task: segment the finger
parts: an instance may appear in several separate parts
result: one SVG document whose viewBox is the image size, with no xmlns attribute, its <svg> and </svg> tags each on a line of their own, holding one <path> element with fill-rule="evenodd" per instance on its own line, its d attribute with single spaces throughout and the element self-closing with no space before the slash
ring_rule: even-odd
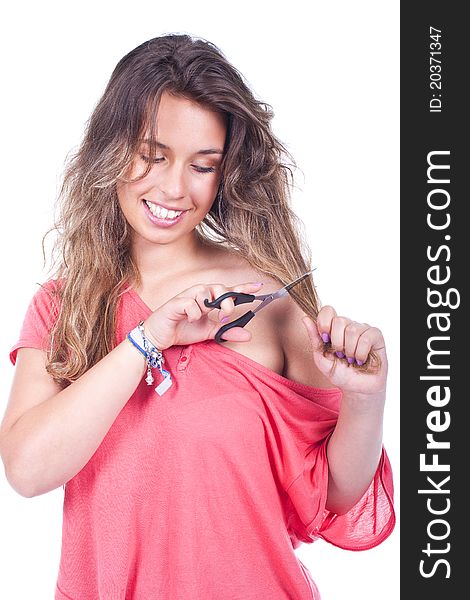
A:
<svg viewBox="0 0 470 600">
<path fill-rule="evenodd" d="M 254 293 L 258 290 L 264 285 L 263 282 L 259 281 L 260 282 L 247 282 L 230 286 L 231 291 L 241 292 L 246 293 Z"/>
<path fill-rule="evenodd" d="M 217 318 L 221 319 L 229 315 L 233 312 L 235 306 L 233 298 L 226 298 L 221 302 L 220 307 L 220 312 Z M 212 294 L 214 299 L 221 296 L 226 293 L 230 291 L 227 287 L 221 284 L 214 284 L 210 286 Z"/>
<path fill-rule="evenodd" d="M 344 338 L 344 352 L 346 356 L 347 360 L 350 364 L 354 363 L 357 356 L 357 345 L 361 335 L 370 327 L 365 324 L 352 321 L 345 327 Z"/>
<path fill-rule="evenodd" d="M 318 323 L 316 323 L 309 317 L 303 317 L 302 320 L 307 330 L 312 346 L 315 351 L 323 351 L 323 341 L 318 330 Z"/>
<path fill-rule="evenodd" d="M 206 314 L 216 310 L 212 307 L 208 307 L 204 304 L 206 300 L 211 301 L 217 296 L 212 290 L 210 286 L 205 285 L 200 287 L 200 289 L 195 290 L 196 294 L 195 295 L 195 300 L 200 309 L 203 314 Z"/>
<path fill-rule="evenodd" d="M 318 331 L 324 343 L 330 342 L 331 338 L 331 327 L 333 318 L 336 317 L 337 313 L 333 307 L 327 305 L 322 307 L 317 316 L 317 320 L 316 322 Z"/>
<path fill-rule="evenodd" d="M 187 317 L 188 322 L 193 322 L 199 320 L 203 314 L 200 308 L 195 300 L 188 299 L 184 311 Z"/>
<path fill-rule="evenodd" d="M 247 283 L 239 284 L 228 288 L 220 284 L 211 286 L 214 295 L 214 299 L 229 291 L 256 294 L 261 288 L 264 282 L 249 282 Z M 220 312 L 218 316 L 219 320 L 227 319 L 233 312 L 235 308 L 235 302 L 233 298 L 227 298 L 220 303 Z"/>
<path fill-rule="evenodd" d="M 203 315 L 208 315 L 209 320 L 218 322 L 219 318 L 221 319 L 224 317 L 224 313 L 220 310 L 210 306 L 206 306 L 205 301 L 211 302 L 227 291 L 226 287 L 220 284 L 207 285 L 201 284 L 188 289 L 183 293 L 187 296 L 194 296 L 194 299 Z M 222 303 L 228 312 L 230 312 L 230 304 L 227 305 L 226 300 Z M 228 301 L 233 303 L 233 300 L 227 299 Z"/>
<path fill-rule="evenodd" d="M 312 345 L 314 361 L 321 371 L 325 373 L 330 372 L 334 366 L 335 356 L 329 352 L 325 352 L 324 346 L 324 342 L 318 330 L 318 323 L 316 323 L 309 317 L 303 317 L 302 320 L 306 328 Z"/>
<path fill-rule="evenodd" d="M 340 358 L 344 358 L 345 332 L 347 325 L 352 321 L 345 317 L 341 317 L 335 316 L 331 323 L 331 329 L 330 333 L 332 350 L 335 351 L 336 355 Z"/>
<path fill-rule="evenodd" d="M 183 307 L 183 309 L 187 306 L 185 301 L 193 301 L 199 307 L 200 311 L 204 314 L 214 309 L 205 306 L 204 301 L 206 298 L 211 301 L 211 293 L 210 286 L 203 284 L 198 284 L 183 291 L 175 297 L 175 300 L 178 301 L 178 306 Z"/>
<path fill-rule="evenodd" d="M 164 305 L 167 310 L 167 317 L 174 321 L 182 321 L 186 319 L 190 322 L 195 321 L 201 318 L 202 312 L 194 299 L 189 297 L 176 297 Z"/>
<path fill-rule="evenodd" d="M 385 344 L 382 333 L 378 328 L 372 327 L 368 327 L 361 335 L 358 340 L 355 354 L 356 360 L 363 363 L 368 359 L 369 353 L 373 350 L 379 353 L 384 352 Z"/>
</svg>

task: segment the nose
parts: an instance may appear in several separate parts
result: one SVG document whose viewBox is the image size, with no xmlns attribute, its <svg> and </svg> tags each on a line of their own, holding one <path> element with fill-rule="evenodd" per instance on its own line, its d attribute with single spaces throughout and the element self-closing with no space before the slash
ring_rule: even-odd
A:
<svg viewBox="0 0 470 600">
<path fill-rule="evenodd" d="M 157 185 L 166 198 L 170 200 L 177 200 L 183 198 L 187 192 L 184 170 L 183 166 L 176 163 L 169 164 L 158 170 L 158 178 Z"/>
</svg>

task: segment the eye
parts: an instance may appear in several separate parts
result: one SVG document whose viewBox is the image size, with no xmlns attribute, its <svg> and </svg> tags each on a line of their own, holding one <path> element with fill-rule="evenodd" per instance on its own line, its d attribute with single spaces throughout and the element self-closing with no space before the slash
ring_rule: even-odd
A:
<svg viewBox="0 0 470 600">
<path fill-rule="evenodd" d="M 163 158 L 165 157 L 159 157 L 151 158 L 148 156 L 141 154 L 140 153 L 140 158 L 144 161 L 148 163 L 158 163 L 165 159 Z"/>
<path fill-rule="evenodd" d="M 206 173 L 215 172 L 216 168 L 214 167 L 202 167 L 197 165 L 193 165 L 194 168 L 197 172 L 202 173 Z"/>
</svg>

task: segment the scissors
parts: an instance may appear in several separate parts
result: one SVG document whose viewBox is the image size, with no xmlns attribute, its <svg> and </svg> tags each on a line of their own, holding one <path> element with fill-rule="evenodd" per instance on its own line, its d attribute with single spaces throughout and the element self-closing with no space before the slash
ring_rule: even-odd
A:
<svg viewBox="0 0 470 600">
<path fill-rule="evenodd" d="M 271 303 L 271 302 L 288 294 L 289 290 L 306 278 L 315 270 L 315 268 L 305 273 L 293 281 L 287 284 L 278 290 L 269 294 L 255 296 L 255 295 L 232 291 L 223 294 L 212 301 L 204 300 L 204 306 L 219 309 L 221 308 L 221 302 L 227 298 L 234 298 L 234 305 L 250 303 L 256 300 L 263 301 L 256 308 L 245 313 L 237 319 L 222 326 L 217 332 L 214 339 L 219 342 L 228 341 L 221 337 L 228 330 L 235 327 L 243 327 L 255 316 L 257 312 Z"/>
</svg>

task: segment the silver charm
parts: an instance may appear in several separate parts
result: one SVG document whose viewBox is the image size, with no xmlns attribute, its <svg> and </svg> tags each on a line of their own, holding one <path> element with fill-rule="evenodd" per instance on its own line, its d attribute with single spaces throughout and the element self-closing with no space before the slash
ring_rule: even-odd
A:
<svg viewBox="0 0 470 600">
<path fill-rule="evenodd" d="M 147 374 L 147 376 L 145 380 L 148 386 L 152 385 L 154 381 L 154 377 L 153 377 L 149 367 Z"/>
</svg>

